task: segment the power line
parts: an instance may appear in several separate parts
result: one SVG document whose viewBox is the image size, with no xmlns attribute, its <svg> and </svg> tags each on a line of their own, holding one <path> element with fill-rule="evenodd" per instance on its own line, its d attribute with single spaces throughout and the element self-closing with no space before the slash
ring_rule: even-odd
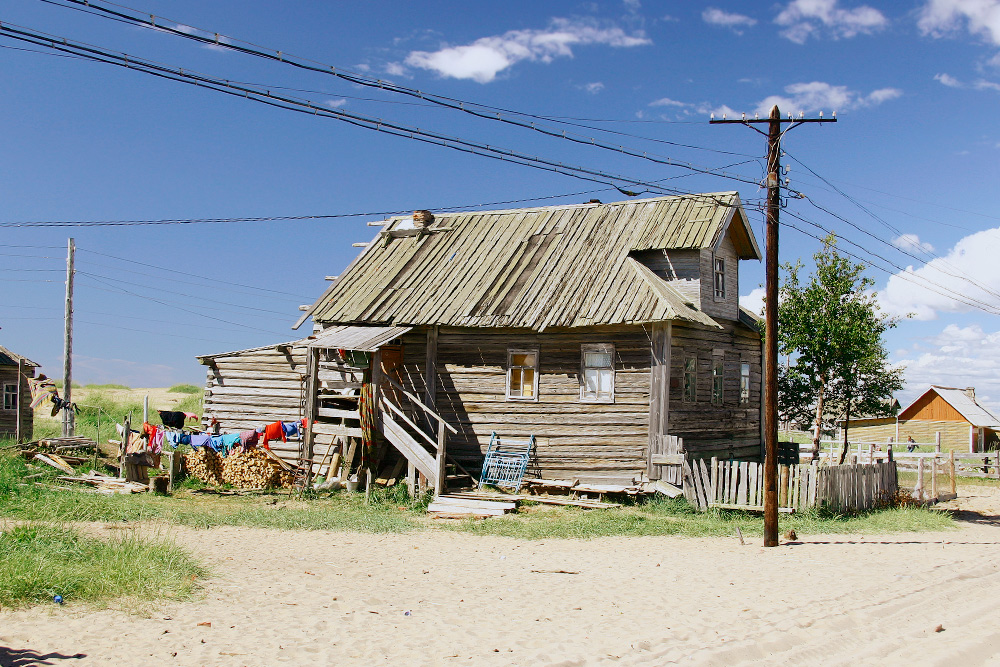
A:
<svg viewBox="0 0 1000 667">
<path fill-rule="evenodd" d="M 299 57 L 289 53 L 229 36 L 219 32 L 200 28 L 113 2 L 103 3 L 123 10 L 117 11 L 103 6 L 95 0 L 65 0 L 61 2 L 42 0 L 44 2 L 98 16 L 129 25 L 146 27 L 211 46 L 230 50 L 309 71 L 335 77 L 357 85 L 407 96 L 484 119 L 501 122 L 549 135 L 616 151 L 620 148 L 599 144 L 592 138 L 575 138 L 527 123 L 502 116 L 506 114 L 553 122 L 553 117 L 519 111 L 513 109 L 479 103 L 411 88 L 317 61 Z M 638 138 L 685 148 L 746 157 L 755 157 L 746 154 L 645 137 Z M 578 119 L 554 121 L 566 125 L 626 136 L 635 136 L 579 124 Z"/>
<path fill-rule="evenodd" d="M 235 84 L 231 81 L 163 65 L 121 52 L 112 52 L 99 47 L 9 24 L 2 24 L 0 34 L 9 38 L 34 44 L 59 51 L 76 53 L 88 59 L 129 69 L 166 79 L 189 84 L 283 109 L 314 116 L 337 120 L 354 126 L 476 155 L 612 186 L 628 196 L 638 195 L 625 188 L 641 186 L 648 192 L 660 192 L 701 199 L 715 199 L 709 196 L 659 186 L 651 182 L 526 154 L 516 151 L 407 126 L 382 119 L 375 119 L 331 108 L 321 108 L 311 102 Z M 727 175 L 723 178 L 759 185 L 755 180 Z"/>
</svg>

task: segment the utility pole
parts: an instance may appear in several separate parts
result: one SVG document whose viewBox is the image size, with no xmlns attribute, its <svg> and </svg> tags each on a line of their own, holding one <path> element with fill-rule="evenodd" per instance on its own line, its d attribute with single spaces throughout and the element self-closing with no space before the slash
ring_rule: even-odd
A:
<svg viewBox="0 0 1000 667">
<path fill-rule="evenodd" d="M 69 403 L 72 398 L 72 349 L 73 327 L 73 292 L 75 271 L 74 267 L 75 253 L 75 242 L 74 238 L 68 238 L 68 245 L 66 281 L 64 347 L 64 369 L 63 373 L 64 391 L 64 402 Z M 70 408 L 64 408 L 63 412 L 62 435 L 68 437 L 75 435 L 75 418 L 74 411 Z"/>
<path fill-rule="evenodd" d="M 737 123 L 744 124 L 762 134 L 753 124 L 768 123 L 767 187 L 768 191 L 767 202 L 765 264 L 765 315 L 764 388 L 763 392 L 765 457 L 764 464 L 764 547 L 778 547 L 777 416 L 777 367 L 778 249 L 781 175 L 780 167 L 782 124 L 790 124 L 785 132 L 803 123 L 836 122 L 836 114 L 831 118 L 806 119 L 789 117 L 783 120 L 778 107 L 774 104 L 767 119 L 725 119 L 717 120 L 713 117 L 709 123 Z"/>
</svg>

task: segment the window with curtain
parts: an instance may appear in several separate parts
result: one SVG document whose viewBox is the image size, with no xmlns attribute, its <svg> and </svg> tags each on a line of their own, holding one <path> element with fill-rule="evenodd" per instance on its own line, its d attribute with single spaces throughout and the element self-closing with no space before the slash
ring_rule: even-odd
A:
<svg viewBox="0 0 1000 667">
<path fill-rule="evenodd" d="M 589 344 L 582 346 L 581 401 L 610 403 L 614 401 L 614 385 L 615 381 L 614 358 L 614 346 L 610 344 Z"/>
<path fill-rule="evenodd" d="M 506 396 L 507 400 L 527 400 L 532 401 L 537 400 L 538 378 L 538 350 L 528 350 L 508 349 L 508 358 L 507 391 Z"/>
<path fill-rule="evenodd" d="M 748 403 L 750 399 L 750 363 L 741 363 L 740 384 L 740 389 L 739 402 L 742 404 Z"/>
<path fill-rule="evenodd" d="M 724 363 L 722 357 L 713 359 L 712 376 L 712 404 L 719 406 L 723 405 L 724 395 L 723 397 L 724 387 Z"/>
</svg>

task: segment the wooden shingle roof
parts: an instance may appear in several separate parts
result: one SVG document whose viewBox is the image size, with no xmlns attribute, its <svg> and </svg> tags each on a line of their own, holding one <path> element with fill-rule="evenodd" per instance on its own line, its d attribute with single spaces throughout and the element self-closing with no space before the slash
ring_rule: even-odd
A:
<svg viewBox="0 0 1000 667">
<path fill-rule="evenodd" d="M 34 367 L 38 367 L 40 365 L 22 356 L 17 354 L 2 346 L 0 346 L 0 365 L 17 366 L 20 360 L 25 366 Z"/>
<path fill-rule="evenodd" d="M 715 327 L 719 326 L 688 299 L 629 255 L 636 251 L 662 249 L 697 249 L 714 247 L 729 230 L 741 258 L 761 258 L 737 193 L 728 192 L 620 202 L 482 212 L 438 214 L 427 233 L 401 237 L 394 235 L 410 218 L 389 219 L 386 226 L 306 313 L 324 324 L 448 325 L 478 327 L 513 327 L 534 329 L 681 320 Z"/>
</svg>

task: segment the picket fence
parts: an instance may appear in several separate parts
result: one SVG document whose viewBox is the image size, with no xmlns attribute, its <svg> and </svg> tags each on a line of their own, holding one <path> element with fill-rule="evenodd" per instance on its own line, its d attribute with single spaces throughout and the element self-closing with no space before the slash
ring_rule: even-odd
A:
<svg viewBox="0 0 1000 667">
<path fill-rule="evenodd" d="M 816 463 L 778 466 L 778 504 L 780 512 L 792 512 L 811 507 L 826 506 L 839 511 L 861 511 L 889 504 L 897 495 L 898 485 L 895 461 L 868 464 L 820 466 Z M 764 511 L 764 469 L 761 463 L 746 461 L 721 461 L 713 457 L 708 463 L 703 459 L 685 462 L 683 467 L 684 493 L 690 503 L 703 511 L 712 508 Z"/>
</svg>

